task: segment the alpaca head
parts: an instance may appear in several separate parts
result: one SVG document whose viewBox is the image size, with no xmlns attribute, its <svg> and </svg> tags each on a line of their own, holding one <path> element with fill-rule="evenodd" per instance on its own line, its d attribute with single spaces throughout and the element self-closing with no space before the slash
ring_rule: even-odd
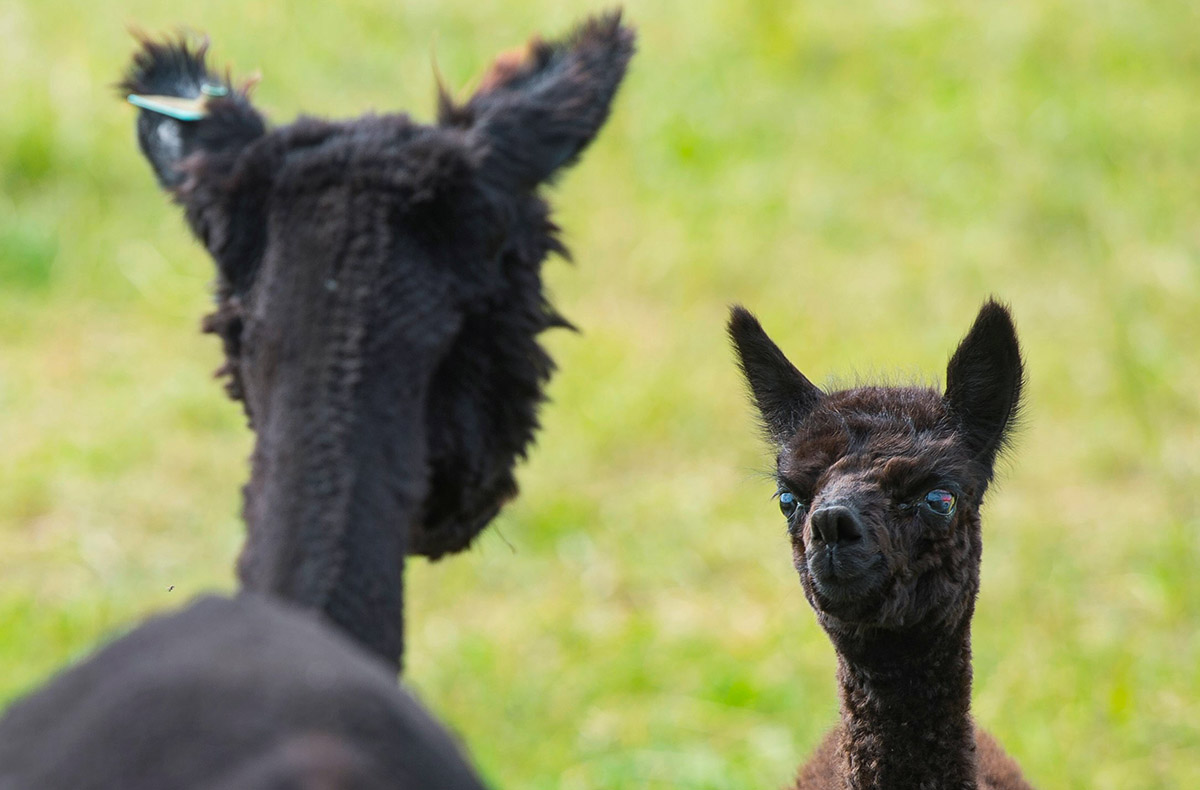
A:
<svg viewBox="0 0 1200 790">
<path fill-rule="evenodd" d="M 404 478 L 387 484 L 421 500 L 420 517 L 408 536 L 408 551 L 434 557 L 464 548 L 516 491 L 513 468 L 537 429 L 536 411 L 554 365 L 536 338 L 546 328 L 566 324 L 547 303 L 539 268 L 549 252 L 565 253 L 538 188 L 577 158 L 604 122 L 632 51 L 633 35 L 614 14 L 586 22 L 564 41 L 531 43 L 522 55 L 500 58 L 470 99 L 458 105 L 442 93 L 438 123 L 424 126 L 403 115 L 368 116 L 340 123 L 306 118 L 270 131 L 246 93 L 206 65 L 205 48 L 182 41 L 144 42 L 122 87 L 142 109 L 138 121 L 138 140 L 162 187 L 182 206 L 191 228 L 217 263 L 217 307 L 204 326 L 223 340 L 229 393 L 242 402 L 259 438 L 255 467 L 269 463 L 270 448 L 315 432 L 305 457 L 317 467 L 339 435 L 363 436 L 362 426 L 346 425 L 419 409 L 425 448 L 422 460 L 390 457 L 388 447 L 376 448 L 371 462 Z M 294 496 L 320 498 L 328 469 L 296 476 Z M 256 491 L 253 480 L 247 491 L 247 514 L 253 519 Z"/>
<path fill-rule="evenodd" d="M 1023 369 L 1014 327 L 1006 308 L 988 301 L 949 362 L 945 392 L 915 387 L 862 387 L 826 393 L 816 387 L 791 364 L 750 313 L 735 307 L 728 328 L 768 436 L 777 450 L 778 501 L 786 522 L 802 586 L 823 627 L 836 639 L 915 629 L 939 631 L 970 619 L 978 586 L 980 550 L 980 508 L 999 454 L 1006 445 L 1019 403 Z"/>
</svg>

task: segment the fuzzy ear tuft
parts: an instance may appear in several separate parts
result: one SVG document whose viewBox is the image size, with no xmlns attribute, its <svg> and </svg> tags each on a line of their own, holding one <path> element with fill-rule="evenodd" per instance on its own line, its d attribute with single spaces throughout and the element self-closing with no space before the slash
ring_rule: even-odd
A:
<svg viewBox="0 0 1200 790">
<path fill-rule="evenodd" d="M 972 327 L 958 347 L 948 365 L 946 390 L 944 398 L 950 411 L 956 418 L 968 445 L 990 470 L 997 456 L 1007 444 L 1019 410 L 1024 374 L 1024 369 L 1014 324 L 1008 310 L 995 300 L 989 300 L 982 307 Z"/>
<path fill-rule="evenodd" d="M 731 308 L 728 332 L 739 358 L 739 364 L 745 376 L 769 437 L 776 445 L 781 445 L 793 435 L 803 420 L 824 399 L 824 393 L 796 369 L 774 342 L 768 337 L 758 320 L 744 308 L 736 305 Z"/>
<path fill-rule="evenodd" d="M 141 108 L 137 124 L 138 145 L 150 163 L 161 186 L 169 190 L 177 190 L 187 178 L 180 166 L 193 154 L 214 155 L 234 153 L 265 133 L 266 127 L 260 115 L 249 103 L 244 90 L 235 92 L 228 79 L 209 71 L 206 62 L 208 40 L 193 41 L 183 34 L 176 38 L 157 41 L 139 35 L 140 49 L 134 56 L 128 71 L 118 86 L 124 97 Z"/>
<path fill-rule="evenodd" d="M 535 38 L 523 49 L 502 54 L 481 81 L 480 87 L 466 104 L 458 106 L 441 90 L 439 101 L 439 123 L 466 128 L 481 157 L 481 171 L 506 188 L 531 189 L 552 177 L 557 171 L 573 163 L 602 127 L 634 51 L 634 32 L 622 24 L 619 10 L 587 20 L 563 40 L 548 42 Z"/>
</svg>

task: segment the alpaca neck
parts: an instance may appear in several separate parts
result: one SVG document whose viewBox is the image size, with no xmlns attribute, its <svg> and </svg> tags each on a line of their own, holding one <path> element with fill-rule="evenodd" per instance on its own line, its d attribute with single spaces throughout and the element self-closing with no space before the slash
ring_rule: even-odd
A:
<svg viewBox="0 0 1200 790">
<path fill-rule="evenodd" d="M 970 712 L 971 677 L 970 616 L 951 632 L 917 634 L 888 632 L 861 638 L 834 641 L 838 648 L 841 713 L 843 723 L 842 770 L 848 788 L 855 790 L 903 788 L 973 790 L 977 787 L 974 732 Z"/>
<path fill-rule="evenodd" d="M 239 575 L 246 590 L 273 594 L 322 613 L 360 643 L 399 669 L 403 650 L 403 568 L 408 531 L 419 516 L 427 484 L 424 399 L 425 376 L 414 370 L 380 380 L 337 380 L 338 388 L 281 387 L 272 397 L 272 418 L 260 427 L 244 507 L 249 534 L 239 562 Z M 343 389 L 341 398 L 331 396 L 327 389 Z"/>
</svg>

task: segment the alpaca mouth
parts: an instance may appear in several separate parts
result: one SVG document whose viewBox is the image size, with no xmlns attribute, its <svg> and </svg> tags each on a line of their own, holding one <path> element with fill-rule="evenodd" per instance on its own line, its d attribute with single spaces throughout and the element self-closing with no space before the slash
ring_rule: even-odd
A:
<svg viewBox="0 0 1200 790">
<path fill-rule="evenodd" d="M 827 549 L 809 555 L 808 568 L 816 590 L 822 598 L 832 603 L 849 603 L 861 599 L 879 587 L 882 581 L 882 557 L 875 555 L 864 556 L 861 552 L 852 552 L 841 549 Z"/>
</svg>

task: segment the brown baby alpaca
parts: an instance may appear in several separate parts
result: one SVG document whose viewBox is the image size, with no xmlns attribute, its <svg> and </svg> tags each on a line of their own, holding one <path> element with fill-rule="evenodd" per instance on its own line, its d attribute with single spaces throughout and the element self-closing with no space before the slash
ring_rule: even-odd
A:
<svg viewBox="0 0 1200 790">
<path fill-rule="evenodd" d="M 816 387 L 789 362 L 750 313 L 735 306 L 728 328 L 768 436 L 777 451 L 778 496 L 804 593 L 837 651 L 841 720 L 799 773 L 796 790 L 951 790 L 1030 790 L 1019 769 L 990 735 L 975 726 L 970 713 L 971 667 L 970 624 L 978 591 L 981 553 L 980 507 L 1019 406 L 1024 368 L 1009 311 L 990 300 L 949 362 L 945 393 L 922 387 L 861 387 L 826 393 Z"/>
</svg>

